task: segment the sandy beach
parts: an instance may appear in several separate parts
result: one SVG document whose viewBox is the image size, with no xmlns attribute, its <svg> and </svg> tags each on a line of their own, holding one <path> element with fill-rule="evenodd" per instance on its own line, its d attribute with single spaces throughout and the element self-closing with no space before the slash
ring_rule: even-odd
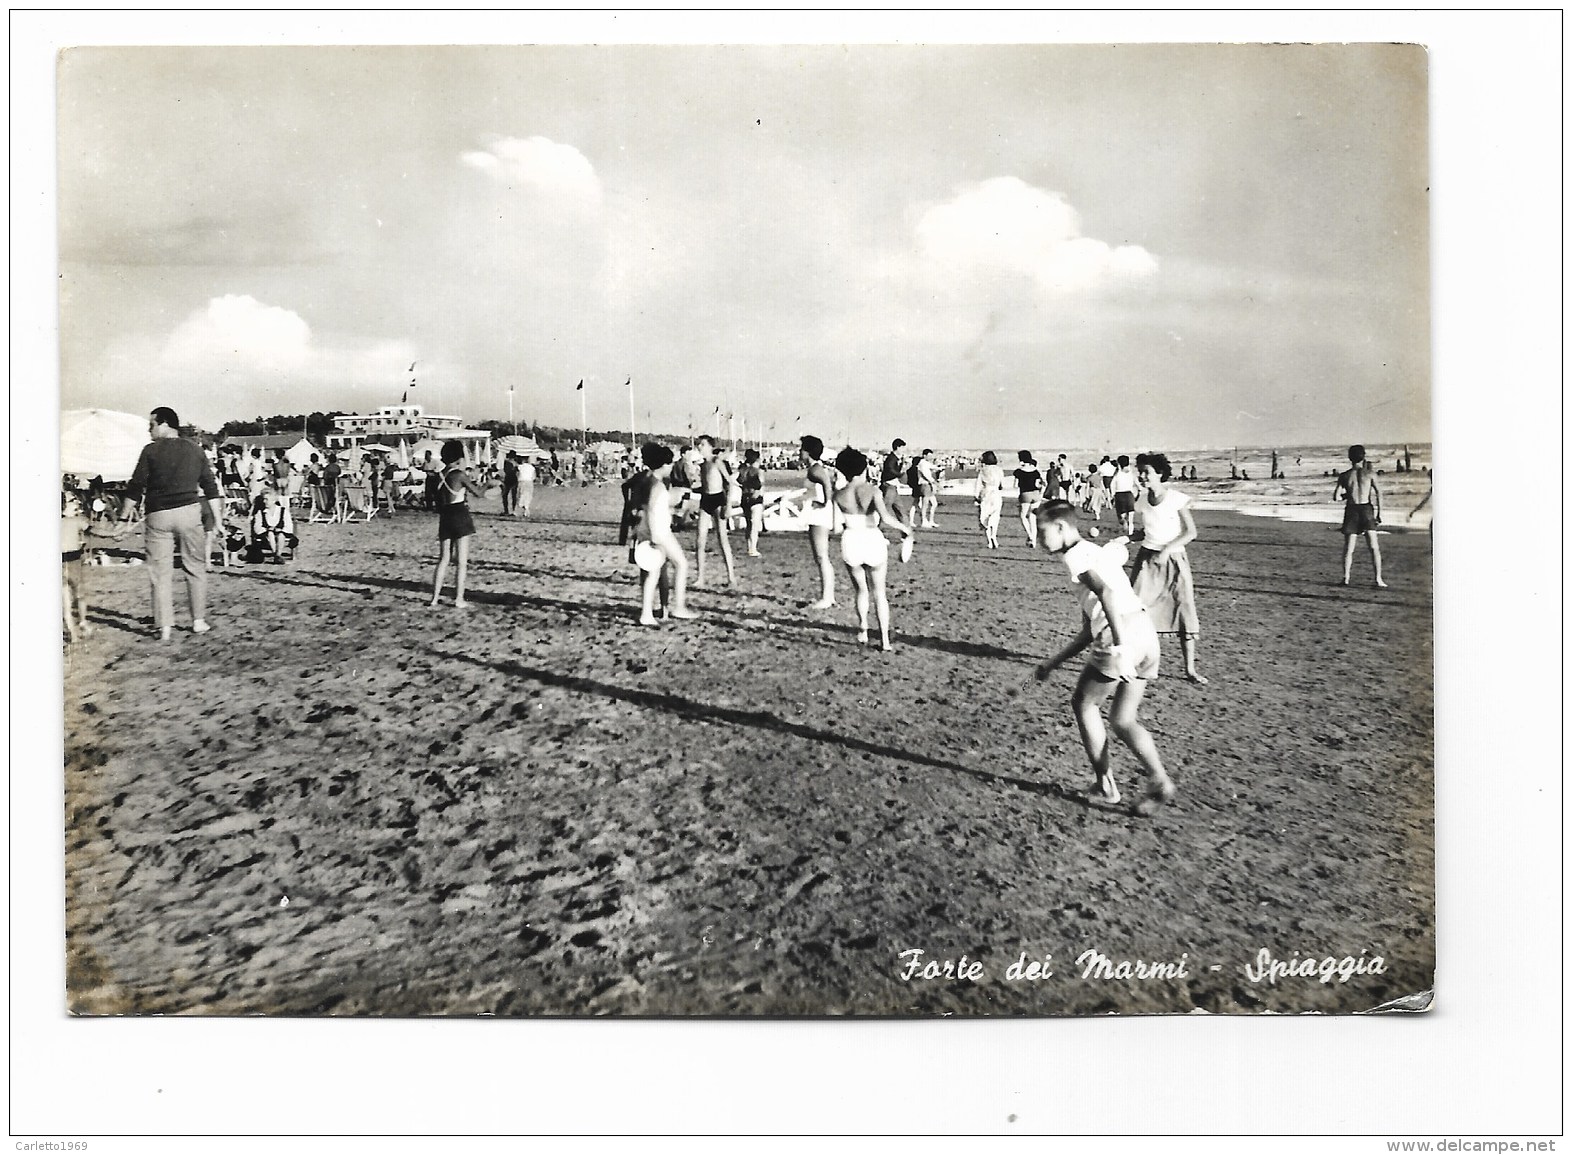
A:
<svg viewBox="0 0 1572 1155">
<path fill-rule="evenodd" d="M 1435 961 L 1430 537 L 1418 531 L 1383 536 L 1390 590 L 1371 590 L 1362 546 L 1353 589 L 1338 588 L 1340 536 L 1329 527 L 1202 510 L 1192 557 L 1202 618 L 1204 689 L 1184 682 L 1174 638 L 1143 711 L 1181 790 L 1175 805 L 1149 820 L 1083 802 L 1088 773 L 1068 705 L 1074 668 L 1036 685 L 1031 668 L 1076 630 L 1076 608 L 1061 565 L 1028 548 L 1008 517 L 997 553 L 984 551 L 969 502 L 947 500 L 909 565 L 890 567 L 896 652 L 859 648 L 844 572 L 835 609 L 799 609 L 814 593 L 803 535 L 767 535 L 759 559 L 738 558 L 740 589 L 697 592 L 701 621 L 639 629 L 633 571 L 615 540 L 618 492 L 610 486 L 538 491 L 534 520 L 506 520 L 479 504 L 468 611 L 427 609 L 436 517 L 412 512 L 354 525 L 302 525 L 298 561 L 214 571 L 209 635 L 190 634 L 177 581 L 180 630 L 167 646 L 151 636 L 145 570 L 111 565 L 89 571 L 95 634 L 75 648 L 65 675 L 68 1005 L 76 1013 L 290 1014 L 979 1015 L 1366 1010 L 1429 989 Z M 1380 956 L 1384 973 L 1251 981 L 1262 948 L 1277 959 Z M 1083 979 L 1084 952 L 1183 967 L 1184 977 Z M 973 979 L 903 977 L 910 952 L 984 964 Z M 1054 972 L 1036 981 L 1006 977 L 1023 952 Z M 1138 790 L 1134 760 L 1120 747 L 1113 765 L 1127 796 Z"/>
</svg>

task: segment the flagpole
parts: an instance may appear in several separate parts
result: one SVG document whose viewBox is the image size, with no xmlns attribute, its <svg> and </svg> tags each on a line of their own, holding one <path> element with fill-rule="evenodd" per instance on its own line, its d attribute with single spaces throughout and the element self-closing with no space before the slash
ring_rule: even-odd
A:
<svg viewBox="0 0 1572 1155">
<path fill-rule="evenodd" d="M 508 390 L 508 399 L 509 421 L 513 435 L 517 436 L 517 427 L 513 417 L 513 402 L 514 386 L 510 384 Z"/>
<path fill-rule="evenodd" d="M 587 394 L 585 390 L 583 379 L 578 386 L 581 394 L 581 429 L 582 435 L 581 450 L 587 451 Z"/>
<path fill-rule="evenodd" d="M 637 448 L 636 423 L 634 394 L 631 385 L 631 375 L 627 380 L 630 420 L 630 437 L 634 448 Z"/>
</svg>

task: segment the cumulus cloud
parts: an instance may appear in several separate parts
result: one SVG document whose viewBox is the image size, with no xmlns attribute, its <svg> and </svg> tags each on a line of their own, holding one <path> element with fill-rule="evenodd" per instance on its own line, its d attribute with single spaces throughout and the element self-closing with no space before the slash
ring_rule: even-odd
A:
<svg viewBox="0 0 1572 1155">
<path fill-rule="evenodd" d="M 965 187 L 951 201 L 929 208 L 917 222 L 915 233 L 920 252 L 929 261 L 945 269 L 970 275 L 1006 273 L 1024 277 L 1049 293 L 1070 293 L 1152 278 L 1159 268 L 1156 258 L 1141 246 L 1117 245 L 1082 235 L 1079 215 L 1060 193 L 1039 189 L 1013 177 L 1000 177 Z"/>
<path fill-rule="evenodd" d="M 544 137 L 536 136 L 527 138 L 505 137 L 494 140 L 482 149 L 463 153 L 461 159 L 463 163 L 483 173 L 501 185 L 598 203 L 602 192 L 600 180 L 588 159 L 573 146 L 556 142 Z"/>
<path fill-rule="evenodd" d="M 311 329 L 297 313 L 280 307 L 266 305 L 247 295 L 227 295 L 211 299 L 206 307 L 183 320 L 169 336 L 161 359 L 171 367 L 207 367 L 228 362 L 261 369 L 288 369 L 301 367 L 311 356 Z"/>
<path fill-rule="evenodd" d="M 174 404 L 183 413 L 192 408 L 193 419 L 217 422 L 258 412 L 303 411 L 386 403 L 405 380 L 404 368 L 419 354 L 407 340 L 321 339 L 297 312 L 237 293 L 213 298 L 185 318 L 166 335 L 128 335 L 111 342 L 105 351 L 100 372 L 90 373 L 92 389 L 112 397 L 134 397 L 133 410 L 156 404 Z"/>
</svg>

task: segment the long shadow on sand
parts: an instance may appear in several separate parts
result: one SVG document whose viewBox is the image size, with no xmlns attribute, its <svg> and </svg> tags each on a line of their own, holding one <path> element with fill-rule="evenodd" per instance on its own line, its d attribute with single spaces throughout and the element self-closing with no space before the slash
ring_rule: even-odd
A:
<svg viewBox="0 0 1572 1155">
<path fill-rule="evenodd" d="M 623 687 L 549 669 L 530 666 L 512 660 L 488 661 L 463 652 L 450 652 L 427 647 L 433 656 L 500 672 L 508 676 L 648 709 L 661 710 L 683 718 L 764 730 L 895 760 L 966 775 L 983 782 L 1087 805 L 1086 800 L 1056 784 L 1032 782 L 969 767 L 937 757 L 880 744 L 784 719 L 767 711 L 718 706 L 668 693 Z"/>
<path fill-rule="evenodd" d="M 269 583 L 320 588 L 336 592 L 369 596 L 370 591 L 353 587 L 371 587 L 429 595 L 431 588 L 428 582 L 410 579 L 386 578 L 360 574 L 341 574 L 318 571 L 306 571 L 327 581 L 314 581 L 301 577 L 287 577 L 274 573 L 245 573 L 237 575 Z M 507 591 L 497 592 L 467 588 L 465 600 L 479 604 L 506 607 L 522 605 L 578 613 L 585 613 L 625 620 L 629 618 L 629 604 L 621 602 L 568 601 Z"/>
<path fill-rule="evenodd" d="M 1341 603 L 1359 603 L 1391 607 L 1425 608 L 1426 602 L 1405 597 L 1393 591 L 1359 591 L 1355 586 L 1344 587 L 1332 582 L 1326 583 L 1332 592 L 1297 592 L 1292 590 L 1259 588 L 1213 581 L 1204 583 L 1197 581 L 1194 588 L 1199 592 L 1226 592 L 1259 595 L 1274 598 L 1289 598 L 1301 600 L 1317 600 Z"/>
<path fill-rule="evenodd" d="M 513 563 L 471 558 L 469 562 L 469 573 L 501 572 L 557 580 L 585 582 L 604 582 L 609 580 L 606 573 L 593 573 L 550 567 L 534 567 Z M 365 556 L 395 561 L 408 562 L 409 555 L 383 550 L 367 551 Z M 428 559 L 429 564 L 435 563 Z"/>
<path fill-rule="evenodd" d="M 466 590 L 466 600 L 482 605 L 521 606 L 594 615 L 630 625 L 636 607 L 631 600 L 604 601 L 567 600 L 511 591 L 496 592 L 473 589 Z M 271 583 L 321 588 L 343 593 L 367 593 L 354 586 L 368 586 L 427 594 L 431 588 L 427 582 L 417 580 L 309 571 L 328 581 L 316 581 L 269 572 L 230 571 L 240 576 Z M 752 621 L 795 632 L 850 637 L 855 633 L 850 625 L 775 616 L 733 608 L 705 608 L 699 621 L 727 629 L 746 629 L 739 622 Z M 1036 663 L 1038 657 L 983 643 L 976 643 L 896 631 L 895 638 L 900 643 L 968 657 L 990 658 L 1017 663 Z M 579 579 L 610 583 L 604 576 Z M 519 572 L 533 572 L 519 567 Z"/>
<path fill-rule="evenodd" d="M 1040 658 L 989 644 L 956 640 L 906 632 L 897 628 L 892 631 L 893 639 L 899 643 L 967 657 L 989 658 L 1013 662 L 1035 664 Z M 722 615 L 763 623 L 782 629 L 850 637 L 856 632 L 852 625 L 797 618 L 779 617 L 737 609 L 728 609 L 718 611 L 706 609 L 704 617 L 724 619 Z"/>
<path fill-rule="evenodd" d="M 151 617 L 126 614 L 103 607 L 89 606 L 87 616 L 89 623 L 96 626 L 101 625 L 135 635 L 149 635 L 155 632 L 153 628 L 153 621 Z"/>
</svg>

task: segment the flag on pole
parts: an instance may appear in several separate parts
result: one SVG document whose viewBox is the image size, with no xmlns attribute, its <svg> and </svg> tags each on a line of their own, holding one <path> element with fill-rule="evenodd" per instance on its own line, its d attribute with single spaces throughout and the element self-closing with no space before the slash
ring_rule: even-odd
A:
<svg viewBox="0 0 1572 1155">
<path fill-rule="evenodd" d="M 576 391 L 582 391 L 584 387 L 584 381 L 582 378 L 576 387 Z"/>
</svg>

